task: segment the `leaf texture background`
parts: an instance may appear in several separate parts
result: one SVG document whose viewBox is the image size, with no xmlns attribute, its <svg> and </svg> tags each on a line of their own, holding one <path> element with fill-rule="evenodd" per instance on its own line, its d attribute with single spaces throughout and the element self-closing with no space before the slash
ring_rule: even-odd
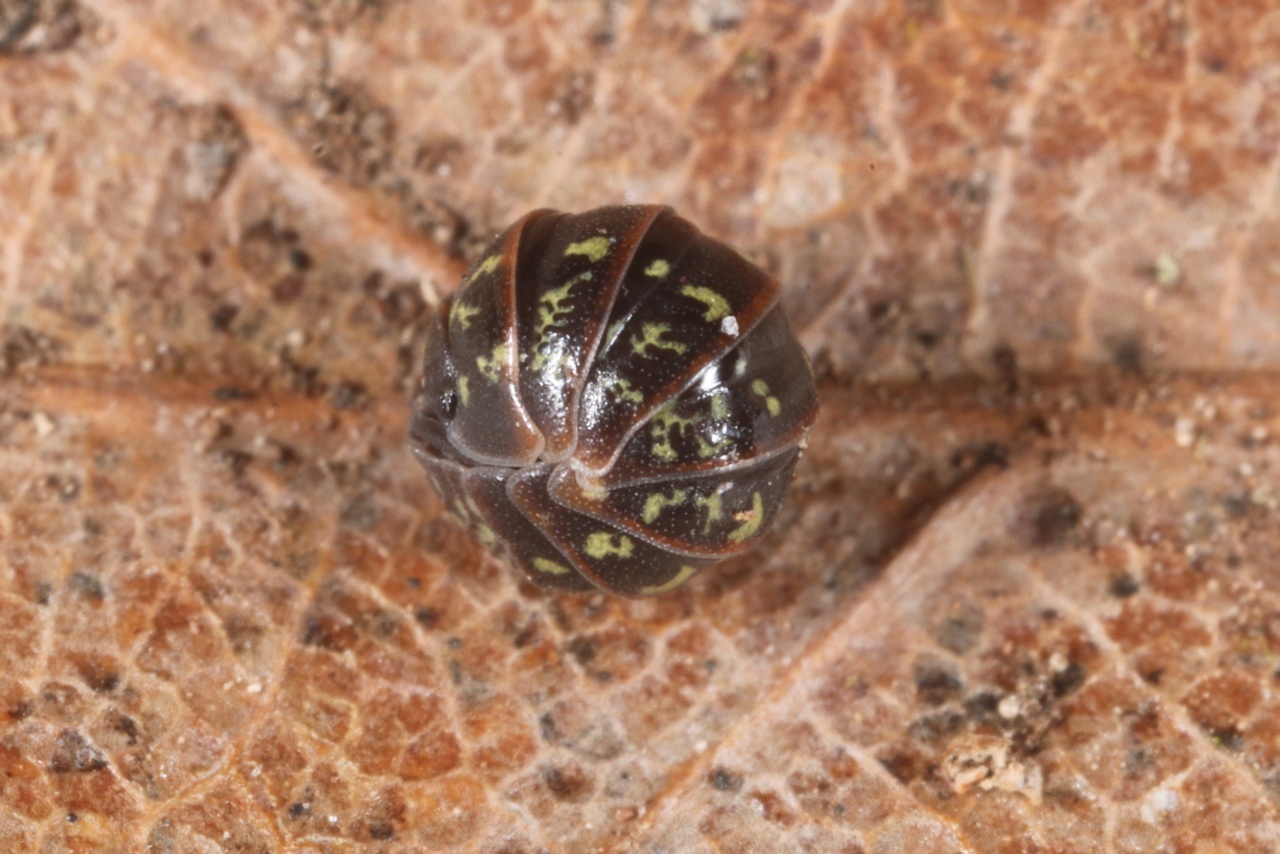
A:
<svg viewBox="0 0 1280 854">
<path fill-rule="evenodd" d="M 1280 850 L 1280 157 L 1280 12 L 1272 2 L 1025 0 L 295 0 L 20 0 L 0 5 L 0 841 L 7 851 L 473 851 L 1170 852 Z M 426 313 L 495 231 L 537 205 L 577 210 L 618 201 L 664 201 L 780 275 L 787 307 L 817 365 L 825 408 L 783 518 L 764 546 L 655 601 L 547 595 L 517 581 L 448 522 L 402 442 Z"/>
</svg>

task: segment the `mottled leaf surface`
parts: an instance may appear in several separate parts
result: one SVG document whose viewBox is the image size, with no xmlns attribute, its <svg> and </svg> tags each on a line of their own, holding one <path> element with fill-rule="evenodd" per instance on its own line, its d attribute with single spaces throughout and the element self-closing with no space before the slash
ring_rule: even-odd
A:
<svg viewBox="0 0 1280 854">
<path fill-rule="evenodd" d="M 219 0 L 25 0 L 0 6 L 0 843 L 4 851 L 570 851 L 1119 852 L 1280 850 L 1280 14 L 1270 2 L 571 0 Z M 539 205 L 574 210 L 620 201 L 665 202 L 770 267 L 819 374 L 824 409 L 782 517 L 765 542 L 667 597 L 642 601 L 544 593 L 518 583 L 448 520 L 402 440 L 428 312 L 497 230 Z"/>
</svg>

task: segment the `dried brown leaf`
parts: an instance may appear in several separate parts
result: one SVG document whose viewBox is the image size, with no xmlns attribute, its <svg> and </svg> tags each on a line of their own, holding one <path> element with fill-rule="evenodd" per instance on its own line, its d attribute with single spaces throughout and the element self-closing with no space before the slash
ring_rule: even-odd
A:
<svg viewBox="0 0 1280 854">
<path fill-rule="evenodd" d="M 0 850 L 495 851 L 1264 851 L 1280 848 L 1280 707 L 1275 695 L 1280 637 L 1280 241 L 1280 16 L 1269 3 L 871 2 L 348 0 L 23 0 L 0 7 L 0 673 Z M 578 209 L 621 200 L 665 201 L 774 268 L 823 380 L 824 410 L 783 520 L 765 546 L 656 601 L 549 595 L 520 584 L 444 518 L 401 439 L 427 311 L 493 231 L 535 205 Z"/>
</svg>

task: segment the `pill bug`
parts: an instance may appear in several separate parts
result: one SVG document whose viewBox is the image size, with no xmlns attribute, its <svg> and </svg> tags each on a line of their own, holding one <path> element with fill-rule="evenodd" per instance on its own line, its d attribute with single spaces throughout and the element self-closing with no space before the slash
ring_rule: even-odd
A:
<svg viewBox="0 0 1280 854">
<path fill-rule="evenodd" d="M 466 274 L 458 291 L 439 305 L 428 326 L 424 379 L 409 426 L 409 445 L 449 510 L 485 546 L 503 555 L 540 586 L 563 591 L 602 590 L 628 596 L 654 595 L 679 587 L 706 566 L 757 544 L 776 515 L 818 408 L 811 368 L 778 303 L 779 283 L 730 247 L 705 235 L 665 205 L 607 206 L 576 215 L 537 209 L 503 231 Z"/>
</svg>

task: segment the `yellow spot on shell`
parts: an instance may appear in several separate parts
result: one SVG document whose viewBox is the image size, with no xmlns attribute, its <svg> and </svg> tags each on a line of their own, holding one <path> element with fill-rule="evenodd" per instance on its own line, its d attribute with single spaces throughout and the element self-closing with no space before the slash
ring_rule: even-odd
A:
<svg viewBox="0 0 1280 854">
<path fill-rule="evenodd" d="M 669 497 L 661 493 L 653 493 L 647 496 L 642 516 L 644 523 L 654 523 L 665 507 L 678 506 L 684 503 L 687 498 L 687 491 L 680 489 L 674 489 Z"/>
<path fill-rule="evenodd" d="M 770 389 L 768 385 L 764 380 L 757 379 L 752 382 L 751 387 L 753 392 L 764 399 L 768 411 L 771 416 L 775 416 L 779 415 L 781 408 L 778 398 L 770 395 Z"/>
<path fill-rule="evenodd" d="M 466 506 L 459 500 L 455 500 L 452 505 L 450 512 L 453 517 L 464 526 L 470 524 L 469 512 Z"/>
<path fill-rule="evenodd" d="M 468 284 L 481 276 L 489 273 L 496 269 L 501 263 L 501 255 L 494 255 L 488 257 L 481 261 L 467 280 Z"/>
<path fill-rule="evenodd" d="M 697 571 L 695 566 L 684 565 L 676 575 L 663 584 L 644 587 L 641 589 L 641 593 L 647 595 L 655 595 L 664 593 L 676 588 L 688 581 Z"/>
<path fill-rule="evenodd" d="M 721 437 L 713 443 L 708 442 L 703 436 L 699 435 L 695 437 L 699 447 L 699 456 L 704 459 L 712 457 L 721 452 L 726 446 L 730 444 L 730 440 L 726 437 Z"/>
<path fill-rule="evenodd" d="M 586 256 L 591 262 L 598 262 L 607 256 L 612 251 L 612 245 L 609 237 L 597 236 L 583 241 L 570 244 L 565 251 L 565 256 L 578 255 Z"/>
<path fill-rule="evenodd" d="M 634 543 L 628 536 L 619 534 L 617 535 L 604 531 L 589 534 L 586 540 L 584 550 L 587 555 L 596 559 L 601 559 L 611 556 L 626 558 L 631 557 L 634 549 Z"/>
<path fill-rule="evenodd" d="M 633 389 L 629 381 L 621 378 L 615 378 L 608 390 L 617 402 L 629 402 L 637 404 L 643 403 L 643 396 L 637 391 Z"/>
<path fill-rule="evenodd" d="M 541 557 L 535 557 L 532 562 L 535 568 L 541 572 L 553 575 L 563 575 L 569 573 L 568 568 L 554 561 Z"/>
<path fill-rule="evenodd" d="M 729 413 L 728 404 L 728 395 L 727 391 L 723 391 L 715 393 L 711 400 L 711 415 L 713 419 L 721 420 L 727 417 Z"/>
<path fill-rule="evenodd" d="M 762 498 L 759 492 L 753 492 L 753 508 L 748 511 L 743 511 L 734 514 L 734 518 L 743 523 L 729 533 L 728 538 L 730 542 L 739 543 L 755 534 L 759 529 L 763 521 L 764 513 Z"/>
<path fill-rule="evenodd" d="M 557 352 L 549 356 L 543 352 L 539 351 L 535 355 L 530 369 L 540 371 L 550 378 L 558 378 L 563 370 L 569 363 L 569 356 L 562 352 Z"/>
<path fill-rule="evenodd" d="M 497 543 L 497 538 L 494 532 L 483 520 L 483 514 L 473 498 L 469 496 L 466 499 L 466 507 L 469 511 L 468 518 L 473 518 L 477 538 L 481 544 L 487 548 L 491 548 Z"/>
<path fill-rule="evenodd" d="M 664 259 L 657 259 L 649 264 L 643 272 L 648 276 L 660 279 L 665 277 L 670 271 L 670 265 L 668 261 Z"/>
<path fill-rule="evenodd" d="M 670 325 L 663 323 L 648 323 L 643 325 L 641 336 L 631 336 L 632 349 L 640 357 L 651 357 L 647 350 L 651 348 L 658 350 L 668 350 L 680 355 L 686 352 L 687 348 L 685 344 L 679 342 L 662 340 L 662 336 L 670 330 Z"/>
<path fill-rule="evenodd" d="M 451 322 L 458 324 L 462 329 L 469 329 L 471 318 L 481 310 L 477 307 L 467 305 L 461 301 L 455 300 L 450 310 L 450 316 Z"/>
<path fill-rule="evenodd" d="M 709 322 L 714 322 L 728 316 L 731 312 L 731 308 L 727 300 L 717 292 L 707 287 L 687 285 L 679 291 L 684 295 L 696 300 L 707 306 L 707 310 L 702 319 Z"/>
<path fill-rule="evenodd" d="M 476 358 L 477 365 L 482 375 L 491 382 L 496 384 L 499 380 L 507 355 L 507 348 L 505 344 L 501 344 L 494 347 L 490 358 L 481 356 Z"/>
<path fill-rule="evenodd" d="M 679 431 L 696 426 L 701 419 L 697 418 L 685 418 L 677 414 L 669 404 L 654 415 L 651 423 L 650 434 L 653 440 L 650 449 L 655 456 L 664 461 L 674 461 L 678 455 L 672 443 L 673 432 Z"/>
<path fill-rule="evenodd" d="M 458 377 L 458 387 L 460 400 L 463 405 L 466 405 L 469 401 L 470 392 L 469 385 L 469 378 L 464 375 Z"/>
<path fill-rule="evenodd" d="M 709 417 L 704 414 L 686 418 L 677 414 L 671 403 L 653 415 L 650 428 L 650 435 L 653 440 L 649 450 L 662 461 L 672 462 L 679 456 L 673 445 L 673 433 L 695 428 L 707 421 Z M 709 458 L 721 452 L 732 441 L 727 437 L 721 436 L 711 443 L 704 435 L 694 434 L 693 439 L 697 443 L 699 457 Z M 717 408 L 713 399 L 712 414 L 714 415 Z"/>
<path fill-rule="evenodd" d="M 543 371 L 550 362 L 553 369 L 561 367 L 567 363 L 567 358 L 562 353 L 558 359 L 548 359 L 551 328 L 564 326 L 564 321 L 573 311 L 572 307 L 564 305 L 574 287 L 578 284 L 592 279 L 592 273 L 587 271 L 569 280 L 559 287 L 548 291 L 539 298 L 538 319 L 535 330 L 538 339 L 534 346 L 534 355 L 529 368 L 536 371 Z"/>
<path fill-rule="evenodd" d="M 723 509 L 720 492 L 714 492 L 706 497 L 700 496 L 696 497 L 695 502 L 699 508 L 704 508 L 708 511 L 707 515 L 707 519 L 702 532 L 704 535 L 708 534 L 713 523 L 723 518 Z"/>
</svg>

